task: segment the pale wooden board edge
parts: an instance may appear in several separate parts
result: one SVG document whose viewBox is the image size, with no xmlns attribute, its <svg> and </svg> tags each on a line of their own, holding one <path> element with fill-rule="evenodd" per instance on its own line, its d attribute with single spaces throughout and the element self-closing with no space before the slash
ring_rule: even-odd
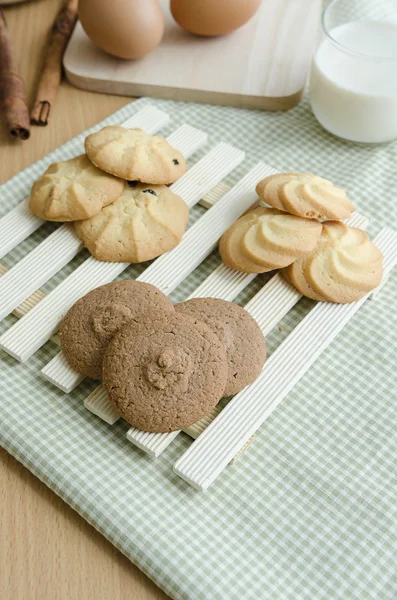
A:
<svg viewBox="0 0 397 600">
<path fill-rule="evenodd" d="M 116 81 L 109 82 L 88 77 L 83 77 L 71 71 L 65 62 L 64 68 L 67 79 L 74 86 L 81 89 L 98 93 L 106 93 L 114 95 L 137 97 L 147 97 L 177 101 L 204 104 L 211 104 L 256 110 L 283 111 L 290 110 L 299 104 L 303 95 L 304 87 L 291 95 L 282 97 L 276 96 L 272 97 L 239 95 L 207 91 L 158 87 L 153 85 L 147 85 L 128 82 Z"/>
</svg>

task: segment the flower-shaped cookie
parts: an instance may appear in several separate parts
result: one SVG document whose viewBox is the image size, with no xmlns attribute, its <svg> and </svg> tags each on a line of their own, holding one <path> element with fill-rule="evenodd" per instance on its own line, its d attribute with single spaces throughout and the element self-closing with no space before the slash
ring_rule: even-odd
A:
<svg viewBox="0 0 397 600">
<path fill-rule="evenodd" d="M 94 257 L 104 261 L 127 262 L 137 263 L 152 259 L 166 252 L 174 247 L 180 242 L 187 224 L 189 211 L 186 203 L 166 186 L 158 186 L 143 184 L 136 184 L 131 187 L 126 183 L 123 193 L 114 203 L 104 209 L 94 217 L 75 224 L 77 234 Z"/>
<path fill-rule="evenodd" d="M 265 178 L 257 184 L 256 189 L 259 196 L 264 202 L 277 209 L 299 216 L 307 218 L 315 218 L 325 220 L 346 220 L 356 209 L 348 199 L 344 190 L 336 187 L 330 181 L 312 174 L 296 173 L 280 173 Z"/>
<path fill-rule="evenodd" d="M 46 220 L 65 222 L 86 219 L 95 215 L 105 206 L 115 201 L 123 191 L 124 185 L 123 181 L 100 170 L 92 164 L 85 154 L 66 161 L 51 164 L 45 172 L 33 185 L 29 202 L 29 209 L 39 217 Z"/>
<path fill-rule="evenodd" d="M 328 222 L 323 224 L 323 230 L 320 238 L 315 248 L 282 271 L 283 276 L 303 295 L 319 301 L 329 301 L 337 303 L 346 303 L 358 300 L 381 283 L 383 272 L 383 256 L 381 252 L 368 237 L 367 233 L 360 229 L 349 227 L 340 222 Z"/>
<path fill-rule="evenodd" d="M 140 129 L 129 129 L 119 126 L 108 126 L 97 132 L 89 135 L 85 141 L 85 150 L 90 160 L 101 169 L 125 180 L 145 182 L 153 184 L 169 184 L 177 180 L 186 171 L 186 163 L 181 153 L 170 145 L 164 138 L 147 134 Z"/>
<path fill-rule="evenodd" d="M 223 261 L 228 267 L 249 273 L 261 273 L 284 267 L 290 264 L 305 253 L 314 248 L 321 233 L 322 224 L 315 220 L 311 220 L 287 214 L 277 210 L 263 207 L 258 207 L 238 219 L 223 235 L 220 241 L 219 250 Z"/>
</svg>

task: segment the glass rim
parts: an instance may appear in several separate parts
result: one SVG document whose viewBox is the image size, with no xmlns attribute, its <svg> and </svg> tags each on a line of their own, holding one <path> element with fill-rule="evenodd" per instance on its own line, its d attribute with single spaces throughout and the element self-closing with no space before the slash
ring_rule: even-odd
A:
<svg viewBox="0 0 397 600">
<path fill-rule="evenodd" d="M 326 18 L 328 14 L 329 9 L 339 2 L 341 0 L 332 0 L 323 8 L 321 19 L 321 23 L 322 31 L 331 42 L 335 46 L 340 50 L 355 57 L 365 60 L 369 61 L 388 62 L 397 62 L 397 55 L 392 57 L 378 56 L 374 55 L 370 56 L 366 54 L 352 50 L 342 44 L 332 36 L 326 25 Z M 381 23 L 384 21 L 375 21 Z"/>
</svg>

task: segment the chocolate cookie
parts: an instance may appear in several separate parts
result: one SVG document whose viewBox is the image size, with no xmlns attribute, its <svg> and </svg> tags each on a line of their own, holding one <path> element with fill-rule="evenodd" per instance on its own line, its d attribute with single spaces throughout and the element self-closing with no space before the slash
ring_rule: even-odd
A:
<svg viewBox="0 0 397 600">
<path fill-rule="evenodd" d="M 190 425 L 209 413 L 223 396 L 228 374 L 226 351 L 219 339 L 206 324 L 181 314 L 171 313 L 157 319 L 151 315 L 137 324 L 132 323 L 118 332 L 106 350 L 103 365 L 103 383 L 108 394 L 108 399 L 126 421 L 141 430 L 155 432 L 166 432 L 181 429 Z"/>
<path fill-rule="evenodd" d="M 266 357 L 266 344 L 265 339 L 259 326 L 252 316 L 245 310 L 236 304 L 219 299 L 211 298 L 195 298 L 176 305 L 175 309 L 177 313 L 187 315 L 206 323 L 219 338 L 226 348 L 229 374 L 224 394 L 226 396 L 235 394 L 254 381 L 258 376 L 264 364 Z"/>
<path fill-rule="evenodd" d="M 153 285 L 131 280 L 124 280 L 107 284 L 94 289 L 76 302 L 70 309 L 63 320 L 60 330 L 61 347 L 69 364 L 76 370 L 88 377 L 100 380 L 102 376 L 102 363 L 105 350 L 110 341 L 119 329 L 131 321 L 138 321 L 149 311 L 154 309 L 162 313 L 167 312 L 174 313 L 172 302 Z"/>
</svg>

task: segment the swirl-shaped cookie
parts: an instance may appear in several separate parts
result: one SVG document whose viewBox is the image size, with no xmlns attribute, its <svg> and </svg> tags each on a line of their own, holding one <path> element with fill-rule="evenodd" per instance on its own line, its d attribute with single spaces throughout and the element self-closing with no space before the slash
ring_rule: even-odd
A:
<svg viewBox="0 0 397 600">
<path fill-rule="evenodd" d="M 123 191 L 124 185 L 123 181 L 100 170 L 92 164 L 85 154 L 66 161 L 51 164 L 45 172 L 33 185 L 29 202 L 29 208 L 36 215 L 45 220 L 66 222 L 86 219 L 95 215 L 105 206 L 115 201 Z"/>
<path fill-rule="evenodd" d="M 268 177 L 259 182 L 256 187 L 257 194 L 264 202 L 277 209 L 299 216 L 307 218 L 315 218 L 323 220 L 345 220 L 354 212 L 355 207 L 348 199 L 344 190 L 336 187 L 329 181 L 313 174 L 297 173 L 280 173 Z"/>
<path fill-rule="evenodd" d="M 108 126 L 97 132 L 89 135 L 85 140 L 85 149 L 88 157 L 94 164 L 104 171 L 126 180 L 145 182 L 155 184 L 169 184 L 177 180 L 186 170 L 185 160 L 181 153 L 170 145 L 164 138 L 147 134 L 140 129 L 129 129 L 119 126 Z"/>
<path fill-rule="evenodd" d="M 249 273 L 261 273 L 284 267 L 290 264 L 305 253 L 314 248 L 321 233 L 322 224 L 315 220 L 310 220 L 287 214 L 277 210 L 263 207 L 258 207 L 238 219 L 223 235 L 220 241 L 219 250 L 224 264 L 234 269 Z"/>
<path fill-rule="evenodd" d="M 115 334 L 130 321 L 138 321 L 154 311 L 160 314 L 173 313 L 174 309 L 170 300 L 156 287 L 147 283 L 130 280 L 124 280 L 111 283 L 98 287 L 81 298 L 71 307 L 61 323 L 60 332 L 61 346 L 67 361 L 74 369 L 88 377 L 100 380 L 102 376 L 102 363 L 105 349 Z"/>
<path fill-rule="evenodd" d="M 383 272 L 383 256 L 381 252 L 368 237 L 367 233 L 360 229 L 349 227 L 340 222 L 328 222 L 323 224 L 323 231 L 316 247 L 309 253 L 302 257 L 282 271 L 283 276 L 303 295 L 318 301 L 329 301 L 337 303 L 348 303 L 358 300 L 381 283 Z"/>
<path fill-rule="evenodd" d="M 138 323 L 132 323 L 118 333 L 113 339 L 106 351 L 103 366 L 103 382 L 110 402 L 128 423 L 145 431 L 164 432 L 181 429 L 190 425 L 209 413 L 222 397 L 228 377 L 228 364 L 225 349 L 216 334 L 212 332 L 206 324 L 181 314 L 171 313 L 157 319 L 154 314 Z"/>
<path fill-rule="evenodd" d="M 136 184 L 132 187 L 126 183 L 124 189 L 120 197 L 113 203 L 100 211 L 95 217 L 74 223 L 77 234 L 94 257 L 104 261 L 127 262 L 138 263 L 152 259 L 170 250 L 180 242 L 187 225 L 189 211 L 186 203 L 166 186 L 149 186 L 145 184 Z"/>
</svg>

